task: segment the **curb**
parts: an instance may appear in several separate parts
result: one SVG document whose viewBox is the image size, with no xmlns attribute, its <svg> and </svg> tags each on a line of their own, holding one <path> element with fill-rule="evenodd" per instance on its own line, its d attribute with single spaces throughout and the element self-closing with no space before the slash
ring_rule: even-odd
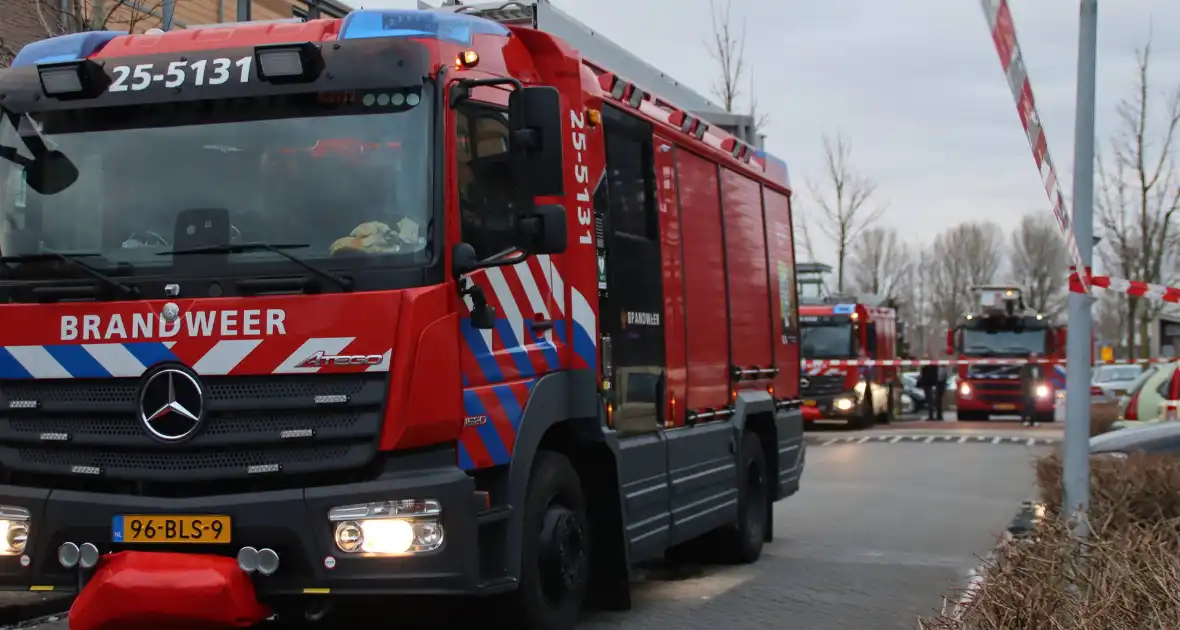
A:
<svg viewBox="0 0 1180 630">
<path fill-rule="evenodd" d="M 831 437 L 826 434 L 805 434 L 805 440 L 809 445 L 824 446 L 839 444 L 894 443 L 938 443 L 1012 445 L 1035 446 L 1047 446 L 1060 444 L 1062 439 L 1058 437 L 1028 437 L 985 435 L 961 435 L 941 433 L 935 434 L 883 434 Z"/>
<path fill-rule="evenodd" d="M 26 627 L 32 622 L 39 622 L 50 616 L 66 614 L 73 600 L 73 595 L 42 595 L 29 593 L 11 592 L 10 595 L 27 595 L 27 601 L 5 605 L 0 605 L 0 629 Z"/>
<path fill-rule="evenodd" d="M 1007 528 L 1003 531 L 997 543 L 986 554 L 981 563 L 971 569 L 967 575 L 967 583 L 959 598 L 954 603 L 950 614 L 952 618 L 959 619 L 966 612 L 966 607 L 976 592 L 981 588 L 986 567 L 992 564 L 1001 550 L 1015 542 L 1026 540 L 1035 529 L 1037 519 L 1035 503 L 1031 501 L 1025 501 Z"/>
</svg>

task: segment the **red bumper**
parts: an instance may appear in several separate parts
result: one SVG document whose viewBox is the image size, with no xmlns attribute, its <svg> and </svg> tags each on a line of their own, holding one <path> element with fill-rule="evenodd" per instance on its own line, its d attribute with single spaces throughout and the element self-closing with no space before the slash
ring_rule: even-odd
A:
<svg viewBox="0 0 1180 630">
<path fill-rule="evenodd" d="M 74 630 L 182 630 L 240 628 L 260 623 L 270 615 L 270 611 L 257 602 L 252 582 L 232 558 L 204 555 L 126 551 L 104 556 L 93 576 L 76 599 L 69 612 L 69 627 Z"/>
</svg>

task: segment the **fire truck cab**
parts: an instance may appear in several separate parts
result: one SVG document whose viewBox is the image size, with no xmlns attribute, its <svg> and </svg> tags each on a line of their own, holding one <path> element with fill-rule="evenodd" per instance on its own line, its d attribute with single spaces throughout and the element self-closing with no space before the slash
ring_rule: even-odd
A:
<svg viewBox="0 0 1180 630">
<path fill-rule="evenodd" d="M 1036 421 L 1052 422 L 1056 398 L 1055 393 L 1064 387 L 1064 375 L 1060 362 L 1065 352 L 1065 328 L 1056 326 L 1043 314 L 1025 306 L 1021 289 L 1016 286 L 997 285 L 972 287 L 976 304 L 972 311 L 963 315 L 955 328 L 947 332 L 947 353 L 966 361 L 958 366 L 958 387 L 955 393 L 958 419 L 963 420 L 986 420 L 995 415 L 1017 415 L 1021 413 L 1022 395 L 1021 368 L 1034 352 L 1043 363 L 1048 377 L 1036 390 Z"/>
<path fill-rule="evenodd" d="M 858 364 L 867 361 L 888 361 L 896 358 L 897 332 L 896 310 L 883 305 L 881 297 L 866 295 L 836 295 L 827 293 L 820 278 L 832 269 L 823 263 L 802 263 L 798 270 L 800 289 L 800 343 L 804 364 L 801 374 L 800 390 L 804 400 L 804 419 L 810 424 L 835 423 L 857 428 L 864 428 L 894 420 L 901 410 L 899 368 L 891 365 Z"/>
</svg>

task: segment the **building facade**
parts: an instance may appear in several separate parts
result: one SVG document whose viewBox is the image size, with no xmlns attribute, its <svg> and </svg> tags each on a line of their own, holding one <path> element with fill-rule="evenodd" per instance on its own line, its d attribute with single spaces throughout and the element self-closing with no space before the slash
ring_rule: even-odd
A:
<svg viewBox="0 0 1180 630">
<path fill-rule="evenodd" d="M 26 44 L 52 35 L 87 30 L 122 30 L 141 32 L 149 28 L 182 29 L 190 26 L 227 22 L 297 18 L 342 17 L 351 9 L 338 0 L 221 0 L 87 0 L 0 0 L 0 67 L 6 67 L 17 51 Z"/>
</svg>

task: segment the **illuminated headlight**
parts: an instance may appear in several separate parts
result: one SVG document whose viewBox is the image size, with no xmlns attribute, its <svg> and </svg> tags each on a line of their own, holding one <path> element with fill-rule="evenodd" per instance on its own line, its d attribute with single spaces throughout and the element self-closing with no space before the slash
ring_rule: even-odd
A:
<svg viewBox="0 0 1180 630">
<path fill-rule="evenodd" d="M 1051 391 L 1049 387 L 1043 384 L 1036 386 L 1035 395 L 1037 398 L 1044 399 L 1049 398 L 1051 394 Z"/>
<path fill-rule="evenodd" d="M 834 407 L 838 410 L 842 411 L 846 411 L 850 410 L 854 407 L 854 403 L 851 399 L 845 398 L 839 398 L 834 401 Z"/>
<path fill-rule="evenodd" d="M 960 395 L 967 397 L 971 396 L 972 392 L 971 386 L 967 383 L 962 383 L 959 387 L 959 391 Z"/>
<path fill-rule="evenodd" d="M 25 549 L 30 530 L 30 513 L 26 508 L 0 505 L 0 532 L 4 532 L 4 539 L 0 543 L 0 555 L 9 556 L 23 553 Z"/>
<path fill-rule="evenodd" d="M 434 551 L 443 545 L 444 531 L 441 521 L 441 504 L 435 499 L 412 499 L 334 507 L 329 513 L 329 519 L 334 525 L 333 535 L 336 546 L 343 552 L 378 556 L 390 556 L 409 555 Z"/>
</svg>

